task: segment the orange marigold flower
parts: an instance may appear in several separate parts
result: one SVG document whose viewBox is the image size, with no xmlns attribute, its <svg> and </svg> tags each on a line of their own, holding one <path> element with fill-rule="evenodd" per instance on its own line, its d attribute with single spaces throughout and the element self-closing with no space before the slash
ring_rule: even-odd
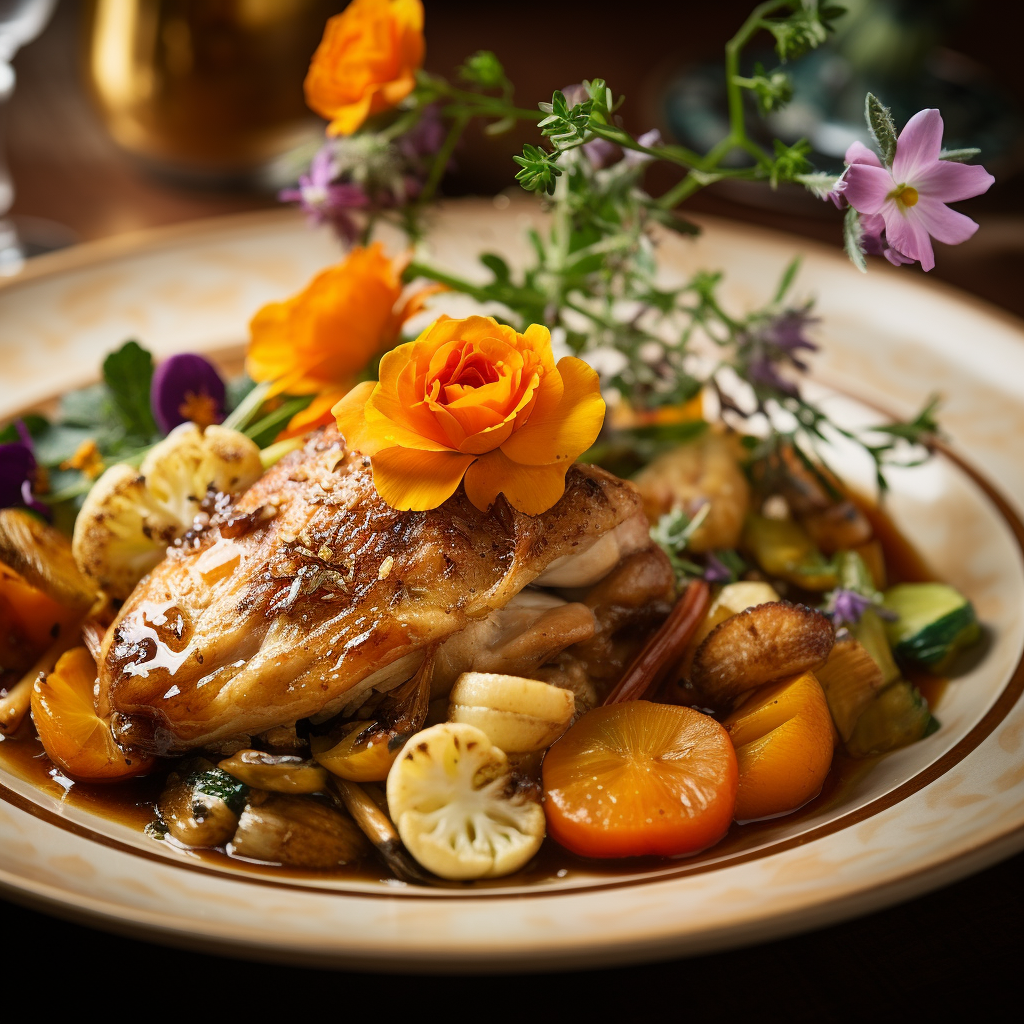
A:
<svg viewBox="0 0 1024 1024">
<path fill-rule="evenodd" d="M 273 382 L 267 397 L 285 393 L 298 396 L 312 394 L 317 396 L 309 407 L 293 418 L 280 438 L 292 437 L 332 421 L 331 408 L 349 390 L 359 373 L 376 354 L 395 344 L 403 322 L 420 309 L 426 296 L 438 289 L 429 287 L 414 294 L 401 307 L 397 307 L 402 292 L 401 271 L 384 253 L 379 242 L 368 248 L 354 248 L 343 262 L 318 274 L 302 292 L 285 301 L 270 303 L 259 310 L 250 323 L 250 341 L 246 362 L 247 374 L 257 382 Z"/>
<path fill-rule="evenodd" d="M 518 510 L 534 516 L 552 507 L 564 493 L 564 478 L 570 464 L 596 440 L 606 412 L 596 372 L 581 360 L 566 356 L 555 365 L 548 328 L 532 324 L 523 335 L 489 317 L 473 316 L 460 321 L 442 315 L 414 341 L 395 348 L 381 359 L 379 382 L 360 383 L 333 410 L 349 446 L 371 457 L 376 490 L 389 505 L 402 510 L 434 509 L 454 493 L 463 479 L 467 496 L 478 508 L 487 509 L 500 493 Z"/>
<path fill-rule="evenodd" d="M 344 11 L 328 20 L 322 40 L 313 57 L 304 85 L 306 101 L 313 110 L 331 121 L 327 132 L 332 135 L 349 135 L 356 131 L 368 117 L 394 107 L 414 89 L 416 71 L 422 66 L 425 50 L 423 34 L 424 11 L 420 0 L 353 0 Z"/>
</svg>

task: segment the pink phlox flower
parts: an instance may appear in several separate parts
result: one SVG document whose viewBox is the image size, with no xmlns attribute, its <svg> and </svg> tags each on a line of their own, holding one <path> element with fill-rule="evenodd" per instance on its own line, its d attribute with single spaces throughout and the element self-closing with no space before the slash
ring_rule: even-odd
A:
<svg viewBox="0 0 1024 1024">
<path fill-rule="evenodd" d="M 329 223 L 348 241 L 353 242 L 359 233 L 358 226 L 351 216 L 351 211 L 369 207 L 369 200 L 364 190 L 358 184 L 334 182 L 338 169 L 332 145 L 326 144 L 315 154 L 310 164 L 309 173 L 299 177 L 298 187 L 281 190 L 277 196 L 281 202 L 297 202 L 314 225 Z"/>
<path fill-rule="evenodd" d="M 842 198 L 861 215 L 866 238 L 871 238 L 871 245 L 884 245 L 883 252 L 894 264 L 918 261 L 926 272 L 934 267 L 932 238 L 947 244 L 958 244 L 970 238 L 978 228 L 977 223 L 946 205 L 984 193 L 995 180 L 982 166 L 959 163 L 940 159 L 943 122 L 938 109 L 927 109 L 914 114 L 899 136 L 891 168 L 884 167 L 877 155 L 861 143 L 855 142 L 847 152 Z M 879 216 L 884 224 L 884 243 L 877 222 Z"/>
</svg>

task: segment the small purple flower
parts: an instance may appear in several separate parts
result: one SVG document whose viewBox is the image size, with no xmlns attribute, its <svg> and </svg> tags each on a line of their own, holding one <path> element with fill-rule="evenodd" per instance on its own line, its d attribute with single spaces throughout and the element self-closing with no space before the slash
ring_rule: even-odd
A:
<svg viewBox="0 0 1024 1024">
<path fill-rule="evenodd" d="M 705 568 L 703 577 L 706 582 L 713 583 L 730 583 L 734 578 L 734 574 L 713 552 L 709 552 L 706 557 L 705 562 Z"/>
<path fill-rule="evenodd" d="M 834 625 L 837 629 L 844 625 L 853 625 L 858 624 L 866 609 L 873 606 L 873 601 L 854 591 L 840 588 L 834 591 L 830 597 L 828 604 L 828 610 L 832 616 Z"/>
<path fill-rule="evenodd" d="M 440 149 L 446 136 L 446 130 L 437 105 L 432 103 L 423 109 L 421 117 L 410 131 L 396 139 L 400 153 L 411 163 L 418 163 L 421 159 L 433 157 Z"/>
<path fill-rule="evenodd" d="M 158 365 L 153 375 L 150 397 L 153 414 L 158 427 L 165 434 L 186 421 L 191 421 L 202 427 L 221 422 L 225 414 L 225 385 L 214 367 L 204 357 L 194 354 L 179 354 L 169 358 Z"/>
<path fill-rule="evenodd" d="M 22 421 L 18 420 L 15 426 L 22 440 L 12 443 L 0 444 L 0 508 L 19 507 L 28 507 L 48 518 L 50 514 L 49 508 L 35 497 L 33 491 L 38 469 L 30 436 Z"/>
<path fill-rule="evenodd" d="M 595 138 L 581 146 L 583 151 L 591 165 L 598 170 L 612 166 L 621 160 L 623 152 L 619 146 L 604 138 Z"/>
<path fill-rule="evenodd" d="M 567 106 L 570 110 L 591 98 L 589 92 L 583 84 L 576 83 L 565 87 L 561 91 L 565 98 Z"/>
<path fill-rule="evenodd" d="M 809 366 L 797 353 L 804 351 L 815 352 L 819 347 L 805 335 L 807 327 L 818 320 L 810 314 L 809 306 L 801 309 L 788 309 L 768 319 L 747 332 L 740 346 L 740 356 L 747 359 L 750 380 L 754 383 L 775 389 L 784 394 L 795 396 L 799 393 L 796 385 L 780 372 L 781 367 L 789 366 L 805 373 Z"/>
<path fill-rule="evenodd" d="M 885 167 L 878 156 L 857 141 L 847 150 L 842 198 L 861 215 L 864 229 L 872 247 L 882 246 L 883 254 L 895 264 L 919 261 L 926 272 L 934 267 L 933 239 L 949 244 L 958 244 L 970 238 L 978 228 L 977 223 L 945 204 L 984 194 L 995 180 L 982 166 L 954 162 L 940 159 L 943 122 L 938 109 L 925 109 L 914 115 L 899 135 L 891 168 Z M 880 218 L 884 226 L 884 236 L 875 218 Z"/>
<path fill-rule="evenodd" d="M 370 203 L 364 190 L 358 185 L 350 183 L 334 184 L 338 172 L 333 145 L 327 143 L 316 153 L 311 162 L 308 174 L 300 176 L 297 188 L 281 190 L 277 195 L 281 202 L 298 202 L 313 225 L 330 224 L 351 244 L 359 236 L 359 228 L 351 216 L 351 211 L 365 209 Z"/>
<path fill-rule="evenodd" d="M 648 148 L 654 148 L 662 145 L 662 138 L 658 129 L 653 129 L 637 137 L 637 141 L 641 145 Z M 655 158 L 647 154 L 628 149 L 624 154 L 624 162 L 630 166 L 636 166 L 649 162 Z"/>
</svg>

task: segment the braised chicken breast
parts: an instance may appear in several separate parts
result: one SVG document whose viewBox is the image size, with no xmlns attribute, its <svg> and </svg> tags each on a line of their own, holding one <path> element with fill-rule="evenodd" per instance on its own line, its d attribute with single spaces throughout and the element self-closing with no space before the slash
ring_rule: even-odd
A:
<svg viewBox="0 0 1024 1024">
<path fill-rule="evenodd" d="M 99 675 L 99 710 L 111 714 L 115 733 L 125 745 L 157 753 L 171 753 L 355 710 L 372 695 L 408 681 L 429 654 L 439 665 L 435 689 L 450 686 L 458 672 L 479 663 L 540 667 L 573 645 L 592 643 L 603 627 L 585 594 L 624 561 L 644 557 L 658 565 L 654 593 L 665 599 L 672 586 L 665 556 L 650 544 L 637 490 L 601 469 L 576 464 L 567 472 L 565 496 L 545 514 L 529 518 L 500 499 L 488 513 L 477 510 L 460 491 L 435 511 L 399 512 L 386 505 L 374 491 L 369 459 L 348 450 L 335 428 L 325 428 L 269 471 L 231 507 L 215 507 L 132 592 L 104 640 Z M 563 596 L 530 587 L 535 581 L 559 588 Z"/>
</svg>

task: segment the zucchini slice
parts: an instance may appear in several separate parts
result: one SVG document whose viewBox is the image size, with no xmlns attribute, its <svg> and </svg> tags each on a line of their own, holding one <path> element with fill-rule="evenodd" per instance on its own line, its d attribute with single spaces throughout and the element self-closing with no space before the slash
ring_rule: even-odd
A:
<svg viewBox="0 0 1024 1024">
<path fill-rule="evenodd" d="M 946 670 L 955 656 L 980 638 L 981 630 L 972 604 L 953 587 L 940 583 L 910 583 L 894 586 L 885 593 L 883 606 L 898 617 L 886 626 L 886 632 L 894 653 L 899 660 L 939 673 Z"/>
<path fill-rule="evenodd" d="M 899 679 L 877 694 L 860 715 L 846 744 L 847 753 L 860 758 L 881 754 L 910 744 L 920 739 L 933 728 L 933 721 L 928 704 L 916 688 L 904 680 Z"/>
</svg>

